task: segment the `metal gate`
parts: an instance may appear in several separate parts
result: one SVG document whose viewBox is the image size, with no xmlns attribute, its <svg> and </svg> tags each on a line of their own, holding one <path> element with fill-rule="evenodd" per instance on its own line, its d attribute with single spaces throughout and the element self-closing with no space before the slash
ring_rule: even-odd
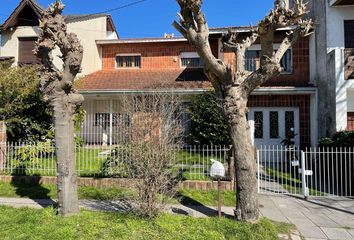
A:
<svg viewBox="0 0 354 240">
<path fill-rule="evenodd" d="M 266 194 L 281 194 L 300 195 L 305 197 L 312 196 L 327 196 L 350 197 L 354 196 L 354 148 L 311 148 L 301 151 L 297 146 L 288 147 L 276 145 L 274 146 L 262 146 L 257 151 L 257 164 L 258 192 Z"/>
</svg>

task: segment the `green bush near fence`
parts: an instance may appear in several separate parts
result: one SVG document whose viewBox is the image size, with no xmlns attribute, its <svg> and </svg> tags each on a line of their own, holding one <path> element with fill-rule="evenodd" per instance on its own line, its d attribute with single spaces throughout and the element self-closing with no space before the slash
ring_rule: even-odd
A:
<svg viewBox="0 0 354 240">
<path fill-rule="evenodd" d="M 334 135 L 328 138 L 322 138 L 319 142 L 319 147 L 354 147 L 354 131 L 341 131 L 334 134 Z"/>
</svg>

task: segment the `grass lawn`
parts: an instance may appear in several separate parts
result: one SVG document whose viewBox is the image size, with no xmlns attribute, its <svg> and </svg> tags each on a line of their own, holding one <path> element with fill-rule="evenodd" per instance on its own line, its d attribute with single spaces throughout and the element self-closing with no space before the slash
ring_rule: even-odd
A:
<svg viewBox="0 0 354 240">
<path fill-rule="evenodd" d="M 35 199 L 57 199 L 57 190 L 55 185 L 38 185 L 16 184 L 12 184 L 0 182 L 0 197 L 21 197 Z M 80 186 L 78 189 L 78 194 L 80 199 L 109 200 L 129 199 L 133 197 L 134 193 L 132 190 L 120 188 L 114 188 L 102 189 L 84 186 Z M 217 191 L 214 190 L 210 191 L 180 189 L 175 199 L 171 199 L 171 204 L 180 203 L 190 205 L 198 205 L 217 206 Z M 223 206 L 235 206 L 235 193 L 232 191 L 225 191 L 222 192 L 222 202 Z"/>
<path fill-rule="evenodd" d="M 67 218 L 63 218 L 56 215 L 56 211 L 51 208 L 37 210 L 25 208 L 17 209 L 0 206 L 0 219 L 1 239 L 9 239 L 13 240 L 22 239 L 58 239 L 62 240 L 77 239 L 118 239 L 122 240 L 126 239 L 163 240 L 183 240 L 192 239 L 196 240 L 215 239 L 232 239 L 259 240 L 278 239 L 278 233 L 287 233 L 292 226 L 281 223 L 275 223 L 265 219 L 254 225 L 242 222 L 236 222 L 230 219 L 223 218 L 219 220 L 216 218 L 208 218 L 200 219 L 183 216 L 169 215 L 162 215 L 154 219 L 144 219 L 133 215 L 129 215 L 114 213 L 104 213 L 85 211 L 81 211 L 79 215 Z"/>
</svg>

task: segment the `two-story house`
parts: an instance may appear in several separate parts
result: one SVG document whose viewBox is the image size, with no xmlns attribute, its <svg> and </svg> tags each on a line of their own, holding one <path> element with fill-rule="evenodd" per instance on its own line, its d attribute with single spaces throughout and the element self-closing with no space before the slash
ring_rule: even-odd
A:
<svg viewBox="0 0 354 240">
<path fill-rule="evenodd" d="M 203 63 L 194 48 L 190 46 L 186 39 L 179 37 L 150 38 L 99 40 L 95 42 L 101 48 L 102 65 L 100 70 L 83 78 L 79 87 L 86 99 L 84 105 L 89 117 L 84 125 L 83 136 L 86 142 L 98 143 L 102 141 L 102 131 L 105 131 L 107 143 L 114 142 L 116 132 L 114 120 L 119 118 L 124 110 L 119 107 L 119 95 L 139 93 L 148 94 L 152 92 L 177 93 L 183 95 L 187 105 L 189 96 L 206 91 L 211 86 L 203 72 Z M 249 101 L 249 107 L 250 111 L 248 117 L 252 132 L 252 137 L 256 145 L 269 144 L 280 144 L 285 139 L 292 139 L 297 145 L 306 146 L 315 145 L 317 140 L 316 111 L 317 107 L 316 96 L 316 90 L 310 82 L 309 38 L 305 38 L 296 43 L 285 55 L 282 60 L 283 71 L 281 75 L 271 80 L 261 87 L 254 91 Z M 223 51 L 221 40 L 222 34 L 227 32 L 229 28 L 212 28 L 210 36 L 211 47 L 214 55 L 228 63 L 235 65 L 235 54 Z M 246 69 L 253 70 L 258 69 L 261 52 L 257 43 L 246 52 Z M 249 27 L 235 27 L 231 30 L 238 32 L 241 39 L 251 33 Z M 279 44 L 286 33 L 286 29 L 277 31 L 275 49 Z M 107 129 L 103 130 L 98 123 L 104 121 Z"/>
<path fill-rule="evenodd" d="M 44 9 L 33 0 L 20 0 L 19 4 L 0 27 L 0 61 L 12 61 L 13 66 L 28 64 L 35 64 L 39 61 L 33 53 L 34 46 L 38 36 L 39 30 L 39 21 Z M 109 39 L 117 39 L 118 37 L 115 26 L 110 15 L 104 14 L 89 14 L 85 15 L 65 15 L 68 31 L 76 34 L 80 40 L 84 50 L 81 75 L 89 74 L 100 69 L 102 64 L 100 54 L 100 49 L 96 44 L 96 40 Z M 53 53 L 55 65 L 60 68 L 61 64 L 59 49 Z"/>
<path fill-rule="evenodd" d="M 82 75 L 86 75 L 78 86 L 85 98 L 84 107 L 87 112 L 87 119 L 82 130 L 82 136 L 87 143 L 113 143 L 118 141 L 118 130 L 114 121 L 124 115 L 124 109 L 120 108 L 119 96 L 123 94 L 148 94 L 155 91 L 182 95 L 187 106 L 189 96 L 207 91 L 211 86 L 203 72 L 203 64 L 195 50 L 189 44 L 186 39 L 179 37 L 167 36 L 160 38 L 119 39 L 112 20 L 110 16 L 105 14 L 91 15 L 70 15 L 66 16 L 68 31 L 76 33 L 84 48 L 84 54 L 82 66 Z M 252 132 L 252 137 L 256 145 L 267 144 L 280 144 L 286 138 L 291 139 L 298 145 L 304 146 L 315 145 L 317 141 L 317 93 L 311 77 L 311 71 L 314 61 L 310 56 L 310 49 L 311 41 L 307 38 L 301 40 L 286 53 L 282 60 L 284 70 L 282 74 L 268 82 L 263 86 L 254 91 L 249 102 L 250 111 L 248 116 Z M 44 9 L 33 0 L 21 0 L 19 4 L 0 28 L 1 33 L 0 50 L 0 61 L 13 61 L 13 65 L 30 64 L 38 62 L 32 51 L 39 32 L 39 19 Z M 210 36 L 211 45 L 215 56 L 235 66 L 235 57 L 233 53 L 223 51 L 221 40 L 223 34 L 227 32 L 228 28 L 212 28 Z M 247 53 L 246 68 L 253 71 L 258 68 L 261 54 L 260 45 L 256 43 Z M 233 30 L 238 32 L 241 39 L 251 33 L 249 27 L 234 27 Z M 286 32 L 286 28 L 277 32 L 275 48 L 279 45 Z M 54 54 L 56 63 L 60 68 L 59 52 Z M 188 120 L 186 115 L 185 126 L 188 131 Z M 102 129 L 103 122 L 106 129 Z"/>
<path fill-rule="evenodd" d="M 310 38 L 310 57 L 315 64 L 311 65 L 311 80 L 318 88 L 318 120 L 319 124 L 318 129 L 319 137 L 324 137 L 329 136 L 337 131 L 348 130 L 354 130 L 354 46 L 354 0 L 310 0 L 311 9 L 310 16 L 314 19 L 315 25 L 315 33 Z"/>
</svg>

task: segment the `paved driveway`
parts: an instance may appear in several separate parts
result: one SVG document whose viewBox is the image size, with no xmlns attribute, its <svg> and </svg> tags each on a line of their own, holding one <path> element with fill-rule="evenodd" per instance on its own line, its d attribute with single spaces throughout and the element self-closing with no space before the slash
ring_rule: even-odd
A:
<svg viewBox="0 0 354 240">
<path fill-rule="evenodd" d="M 354 240 L 354 199 L 346 198 L 310 198 L 306 201 L 300 198 L 285 196 L 278 196 L 260 195 L 261 212 L 263 216 L 273 220 L 295 224 L 302 235 L 307 239 L 349 239 Z"/>
</svg>

